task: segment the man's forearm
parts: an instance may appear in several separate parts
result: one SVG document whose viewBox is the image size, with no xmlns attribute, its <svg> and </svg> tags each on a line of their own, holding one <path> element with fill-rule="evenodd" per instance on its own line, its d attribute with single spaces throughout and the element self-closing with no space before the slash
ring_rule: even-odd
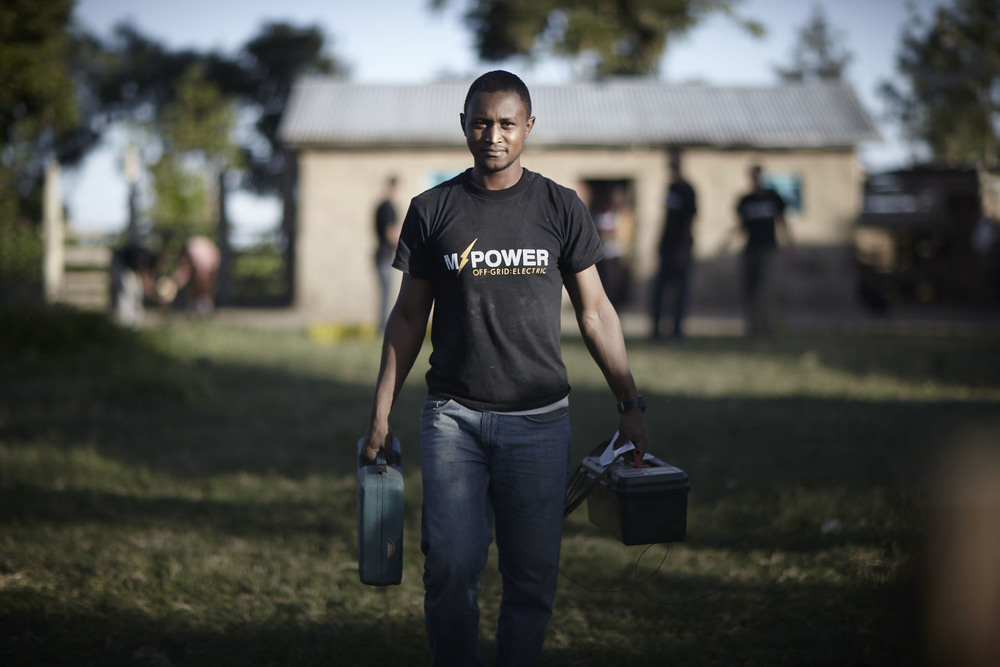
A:
<svg viewBox="0 0 1000 667">
<path fill-rule="evenodd" d="M 635 398 L 637 394 L 636 386 L 628 364 L 625 343 L 620 321 L 612 306 L 608 303 L 605 307 L 591 313 L 583 314 L 579 319 L 580 330 L 589 351 L 604 375 L 611 391 L 619 401 Z"/>
<path fill-rule="evenodd" d="M 386 421 L 392 406 L 421 348 L 426 331 L 426 318 L 407 318 L 395 312 L 388 319 L 385 329 L 381 361 L 371 415 L 372 422 Z"/>
</svg>

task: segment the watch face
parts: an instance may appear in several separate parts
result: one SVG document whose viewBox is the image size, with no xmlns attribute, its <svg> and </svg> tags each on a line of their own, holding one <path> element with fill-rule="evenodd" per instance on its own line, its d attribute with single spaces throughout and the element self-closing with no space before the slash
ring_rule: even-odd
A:
<svg viewBox="0 0 1000 667">
<path fill-rule="evenodd" d="M 617 406 L 619 413 L 623 413 L 626 410 L 634 408 L 638 408 L 644 412 L 646 408 L 645 398 L 640 395 L 636 399 L 632 399 L 623 402 L 619 402 Z"/>
</svg>

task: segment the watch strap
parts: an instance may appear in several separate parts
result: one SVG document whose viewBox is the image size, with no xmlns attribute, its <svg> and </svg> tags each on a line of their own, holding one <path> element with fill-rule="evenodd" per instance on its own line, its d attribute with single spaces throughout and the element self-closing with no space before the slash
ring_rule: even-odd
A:
<svg viewBox="0 0 1000 667">
<path fill-rule="evenodd" d="M 627 410 L 637 408 L 644 413 L 646 409 L 646 403 L 644 397 L 639 394 L 636 398 L 623 401 L 617 403 L 617 409 L 619 414 L 623 414 Z"/>
</svg>

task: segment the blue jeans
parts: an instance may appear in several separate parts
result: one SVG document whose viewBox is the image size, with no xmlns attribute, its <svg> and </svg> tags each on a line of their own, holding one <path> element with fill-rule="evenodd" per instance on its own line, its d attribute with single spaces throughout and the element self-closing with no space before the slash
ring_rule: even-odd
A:
<svg viewBox="0 0 1000 667">
<path fill-rule="evenodd" d="M 689 289 L 689 280 L 692 267 L 692 252 L 689 247 L 686 252 L 682 249 L 671 249 L 668 257 L 661 257 L 661 264 L 653 285 L 651 310 L 652 326 L 652 337 L 658 337 L 660 333 L 663 303 L 667 286 L 672 284 L 676 285 L 676 292 L 673 303 L 673 321 L 672 336 L 679 337 L 683 335 L 683 321 L 686 314 Z"/>
<path fill-rule="evenodd" d="M 777 285 L 777 267 L 778 249 L 767 247 L 765 248 L 748 248 L 743 255 L 743 289 L 744 315 L 746 326 L 746 333 L 751 336 L 767 336 L 773 334 L 776 317 Z"/>
<path fill-rule="evenodd" d="M 425 618 L 433 665 L 484 665 L 478 649 L 479 606 L 477 600 L 481 587 L 478 574 L 487 562 L 494 521 L 503 587 L 498 623 L 496 665 L 537 665 L 556 592 L 563 512 L 570 461 L 570 422 L 566 407 L 543 415 L 517 416 L 475 411 L 450 400 L 427 400 L 421 414 L 423 501 L 421 548 L 424 554 Z"/>
<path fill-rule="evenodd" d="M 379 300 L 377 318 L 377 328 L 379 332 L 383 331 L 388 316 L 392 306 L 392 296 L 391 291 L 393 284 L 393 275 L 394 269 L 392 268 L 393 256 L 394 255 L 390 254 L 386 257 L 376 257 L 376 266 L 379 283 Z"/>
</svg>

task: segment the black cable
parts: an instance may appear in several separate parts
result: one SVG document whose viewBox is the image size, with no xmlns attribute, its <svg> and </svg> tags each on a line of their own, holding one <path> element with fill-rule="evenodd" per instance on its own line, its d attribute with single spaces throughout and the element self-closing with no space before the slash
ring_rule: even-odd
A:
<svg viewBox="0 0 1000 667">
<path fill-rule="evenodd" d="M 654 571 L 644 579 L 619 588 L 609 589 L 599 589 L 587 586 L 567 575 L 560 566 L 559 574 L 578 587 L 593 593 L 614 593 L 628 591 L 644 585 L 658 574 L 670 550 L 669 543 L 661 560 Z M 667 602 L 655 599 L 649 595 L 645 589 L 642 590 L 643 596 L 648 600 L 658 605 L 665 606 L 678 606 L 690 604 L 705 600 L 727 590 L 727 588 L 720 588 L 710 593 L 691 599 L 675 602 Z M 645 547 L 637 558 L 632 570 L 634 576 L 636 575 L 640 561 L 654 544 L 650 544 Z"/>
<path fill-rule="evenodd" d="M 600 474 L 594 474 L 581 464 L 568 481 L 564 513 L 564 519 L 577 508 L 606 476 L 607 468 Z M 578 587 L 593 593 L 614 593 L 627 591 L 642 586 L 658 574 L 670 550 L 669 543 L 661 560 L 654 571 L 644 579 L 622 587 L 611 589 L 599 589 L 587 586 L 567 575 L 560 566 L 559 574 Z M 697 598 L 678 602 L 665 602 L 651 598 L 644 588 L 642 595 L 655 604 L 666 606 L 684 605 L 705 600 L 727 589 L 722 588 Z M 633 578 L 637 576 L 639 564 L 653 544 L 649 544 L 640 553 L 632 569 Z M 599 456 L 612 441 L 609 439 L 602 442 L 590 452 L 589 457 Z"/>
<path fill-rule="evenodd" d="M 596 487 L 604 476 L 603 474 L 593 475 L 581 464 L 569 479 L 564 507 L 563 517 L 565 518 L 577 508 Z M 611 439 L 607 439 L 599 444 L 589 453 L 589 457 L 599 456 L 607 447 L 611 443 Z"/>
<path fill-rule="evenodd" d="M 656 569 L 646 578 L 623 587 L 614 589 L 598 589 L 589 587 L 577 581 L 565 574 L 560 566 L 560 574 L 573 583 L 581 588 L 590 592 L 601 593 L 612 593 L 625 591 L 633 589 L 646 583 L 652 579 L 658 572 L 669 552 L 669 545 Z M 654 545 L 649 543 L 642 551 L 639 555 L 632 569 L 633 578 L 636 574 L 639 563 L 647 551 Z"/>
</svg>

